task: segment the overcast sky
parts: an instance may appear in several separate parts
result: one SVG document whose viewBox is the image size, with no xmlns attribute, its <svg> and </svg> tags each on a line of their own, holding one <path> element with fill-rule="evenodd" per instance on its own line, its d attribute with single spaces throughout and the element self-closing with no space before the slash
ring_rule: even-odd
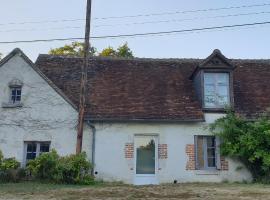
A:
<svg viewBox="0 0 270 200">
<path fill-rule="evenodd" d="M 249 23 L 270 21 L 270 5 L 270 0 L 177 0 L 93 0 L 92 17 L 92 36 L 114 35 L 166 31 L 208 27 Z M 99 39 L 92 40 L 92 45 L 98 48 L 99 50 L 110 45 L 116 47 L 127 41 L 136 57 L 168 58 L 182 58 L 186 57 L 191 58 L 205 58 L 216 48 L 220 49 L 228 58 L 270 58 L 270 24 L 258 26 L 215 31 L 203 31 L 191 33 L 141 37 L 110 39 Z M 86 0 L 0 0 L 1 5 L 0 18 L 0 42 L 7 41 L 27 40 L 61 38 L 80 37 L 84 37 L 84 21 L 79 19 L 85 18 L 85 8 Z M 59 47 L 72 41 L 66 41 L 64 42 L 45 42 L 26 44 L 0 44 L 0 52 L 6 54 L 16 47 L 21 48 L 34 62 L 39 53 L 46 53 L 52 48 Z M 269 4 L 264 6 L 251 7 L 202 12 L 192 12 L 180 13 L 183 11 L 230 7 L 234 7 L 255 4 Z M 156 15 L 144 16 L 153 13 L 173 13 L 178 11 L 178 13 L 167 15 Z M 122 17 L 120 16 L 144 15 L 140 17 Z M 56 22 L 45 23 L 44 21 L 58 21 Z M 39 22 L 37 23 L 23 23 L 25 22 Z M 75 20 L 66 22 L 62 20 Z M 119 16 L 121 18 L 111 18 Z"/>
</svg>

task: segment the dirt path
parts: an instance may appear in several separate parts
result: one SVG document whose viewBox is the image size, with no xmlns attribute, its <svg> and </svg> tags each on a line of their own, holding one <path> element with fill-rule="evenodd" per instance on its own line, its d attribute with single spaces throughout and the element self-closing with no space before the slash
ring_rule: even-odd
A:
<svg viewBox="0 0 270 200">
<path fill-rule="evenodd" d="M 50 189 L 43 192 L 41 187 L 39 191 L 16 191 L 14 192 L 10 191 L 6 192 L 0 189 L 0 199 L 11 199 L 15 200 L 22 199 L 28 199 L 43 200 L 47 199 L 64 200 L 84 200 L 88 199 L 99 200 L 136 200 L 149 199 L 153 200 L 160 199 L 174 199 L 195 200 L 199 199 L 210 200 L 218 200 L 216 199 L 225 200 L 257 200 L 261 199 L 266 200 L 270 199 L 270 186 L 242 184 L 179 184 L 175 185 L 146 186 L 138 187 L 125 185 L 111 186 L 88 187 L 76 188 L 68 188 Z"/>
</svg>

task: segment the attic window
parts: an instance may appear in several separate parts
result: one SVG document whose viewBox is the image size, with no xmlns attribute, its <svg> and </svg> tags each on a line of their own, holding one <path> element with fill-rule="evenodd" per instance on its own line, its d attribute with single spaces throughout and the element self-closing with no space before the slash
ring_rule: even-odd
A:
<svg viewBox="0 0 270 200">
<path fill-rule="evenodd" d="M 10 89 L 10 103 L 13 104 L 17 104 L 21 102 L 22 87 L 18 86 L 11 86 Z"/>
<path fill-rule="evenodd" d="M 22 99 L 22 88 L 23 84 L 20 80 L 14 79 L 9 84 L 9 89 L 8 102 L 3 102 L 2 105 L 3 108 L 13 108 L 22 107 L 23 105 L 21 101 Z"/>
<path fill-rule="evenodd" d="M 229 106 L 230 105 L 230 101 L 229 78 L 229 73 L 212 73 L 208 72 L 210 73 L 204 73 L 204 108 L 225 108 L 225 106 Z"/>
</svg>

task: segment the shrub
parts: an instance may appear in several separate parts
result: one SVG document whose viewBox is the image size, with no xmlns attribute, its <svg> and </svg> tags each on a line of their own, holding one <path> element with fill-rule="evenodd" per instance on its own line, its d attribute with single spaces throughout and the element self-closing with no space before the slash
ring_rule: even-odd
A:
<svg viewBox="0 0 270 200">
<path fill-rule="evenodd" d="M 34 178 L 47 181 L 56 183 L 77 184 L 92 184 L 94 179 L 90 174 L 90 171 L 92 167 L 90 162 L 87 160 L 86 153 L 82 153 L 77 155 L 73 155 L 62 157 L 59 156 L 55 150 L 48 153 L 44 153 L 34 160 L 30 161 L 27 165 L 27 169 Z"/>
<path fill-rule="evenodd" d="M 4 159 L 2 152 L 0 150 L 0 182 L 17 182 L 22 179 L 25 175 L 23 172 L 24 170 L 19 168 L 20 164 L 15 158 L 8 158 Z"/>
<path fill-rule="evenodd" d="M 0 167 L 3 160 L 4 156 L 3 158 L 3 154 L 1 150 L 0 151 Z"/>
<path fill-rule="evenodd" d="M 30 174 L 34 177 L 41 180 L 54 180 L 58 175 L 58 169 L 59 156 L 55 150 L 52 150 L 52 151 L 48 153 L 44 153 L 35 159 L 28 162 L 27 166 L 27 170 L 29 170 Z"/>
<path fill-rule="evenodd" d="M 62 178 L 62 182 L 66 183 L 85 184 L 92 181 L 92 179 L 89 173 L 92 167 L 90 163 L 90 162 L 87 161 L 86 153 L 82 153 L 77 155 L 72 155 L 60 158 L 59 163 L 59 170 L 61 173 Z"/>
<path fill-rule="evenodd" d="M 3 171 L 11 169 L 18 169 L 20 165 L 20 163 L 14 158 L 6 158 L 8 159 L 3 159 L 0 166 L 0 170 Z"/>
<path fill-rule="evenodd" d="M 266 115 L 261 117 L 255 121 L 247 121 L 243 118 L 236 115 L 233 111 L 228 111 L 226 116 L 217 120 L 210 126 L 210 130 L 216 135 L 220 137 L 222 141 L 221 148 L 221 152 L 223 155 L 237 158 L 242 161 L 252 174 L 255 181 L 269 182 L 270 174 L 270 118 Z"/>
</svg>

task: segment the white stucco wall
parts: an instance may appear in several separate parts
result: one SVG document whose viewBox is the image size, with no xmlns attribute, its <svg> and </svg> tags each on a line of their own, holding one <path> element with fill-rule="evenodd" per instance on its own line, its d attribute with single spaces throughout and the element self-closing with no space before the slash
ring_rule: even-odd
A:
<svg viewBox="0 0 270 200">
<path fill-rule="evenodd" d="M 2 150 L 5 157 L 15 157 L 18 161 L 23 162 L 24 160 L 24 141 L 51 141 L 51 148 L 56 149 L 59 154 L 62 155 L 74 154 L 76 147 L 76 133 L 77 111 L 66 101 L 37 73 L 33 69 L 18 53 L 0 68 L 0 149 Z M 17 79 L 23 82 L 22 93 L 22 99 L 23 107 L 19 108 L 3 108 L 2 104 L 8 102 L 10 93 L 9 84 L 13 79 Z M 91 159 L 91 145 L 92 141 L 91 136 L 91 130 L 86 124 L 85 126 L 83 148 L 88 154 L 89 159 Z"/>
<path fill-rule="evenodd" d="M 96 165 L 95 169 L 98 173 L 97 178 L 107 181 L 120 181 L 133 184 L 135 175 L 134 166 L 134 159 L 126 159 L 124 149 L 126 143 L 134 143 L 134 134 L 157 134 L 159 143 L 168 145 L 168 159 L 163 159 L 158 161 L 158 168 L 162 168 L 158 172 L 157 176 L 159 183 L 172 183 L 175 179 L 179 182 L 207 182 L 236 181 L 251 180 L 251 175 L 245 168 L 239 169 L 242 164 L 236 161 L 226 158 L 229 163 L 229 171 L 223 171 L 218 170 L 214 171 L 197 171 L 199 170 L 190 171 L 186 170 L 186 166 L 188 159 L 185 150 L 187 144 L 194 144 L 194 135 L 209 135 L 209 132 L 206 128 L 208 123 L 219 117 L 224 116 L 219 114 L 206 114 L 205 118 L 207 123 L 167 123 L 168 124 L 156 123 L 104 123 L 95 125 L 97 130 L 96 139 Z"/>
<path fill-rule="evenodd" d="M 77 111 L 68 103 L 35 72 L 18 54 L 12 58 L 0 68 L 0 148 L 3 152 L 5 157 L 14 157 L 22 163 L 24 159 L 24 141 L 51 141 L 51 147 L 57 150 L 60 155 L 66 155 L 75 153 L 76 143 L 76 133 Z M 241 165 L 239 162 L 228 159 L 229 163 L 229 171 L 216 171 L 212 172 L 204 171 L 186 171 L 186 164 L 188 159 L 185 150 L 187 144 L 194 144 L 194 135 L 208 135 L 207 124 L 224 115 L 218 114 L 205 114 L 206 123 L 99 123 L 95 123 L 96 131 L 95 165 L 96 177 L 107 181 L 122 181 L 126 183 L 134 183 L 134 159 L 125 159 L 125 143 L 134 143 L 134 134 L 156 134 L 158 137 L 158 143 L 168 145 L 168 159 L 163 159 L 158 161 L 158 171 L 157 176 L 160 183 L 172 182 L 176 179 L 178 182 L 211 181 L 219 182 L 222 181 L 235 181 L 250 180 L 250 173 L 245 169 L 237 170 Z M 9 82 L 14 79 L 18 79 L 23 82 L 22 95 L 23 108 L 2 108 L 2 103 L 7 103 L 9 99 Z M 89 159 L 91 159 L 92 142 L 92 133 L 89 126 L 85 124 L 83 144 L 83 150 L 87 152 Z"/>
</svg>

